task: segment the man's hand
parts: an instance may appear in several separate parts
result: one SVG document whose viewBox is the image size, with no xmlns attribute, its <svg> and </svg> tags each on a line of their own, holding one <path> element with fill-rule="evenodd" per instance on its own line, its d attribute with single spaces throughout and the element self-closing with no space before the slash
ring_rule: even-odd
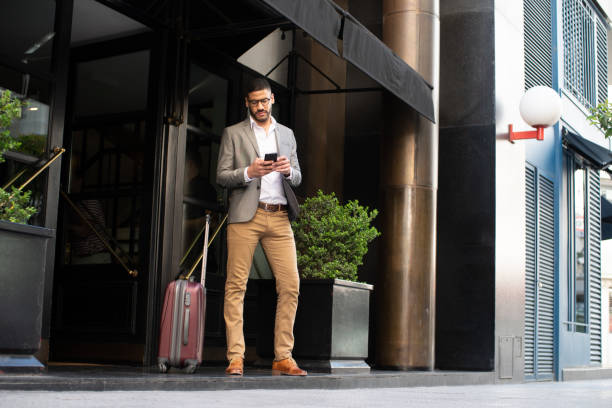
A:
<svg viewBox="0 0 612 408">
<path fill-rule="evenodd" d="M 247 175 L 250 179 L 262 177 L 274 171 L 273 164 L 275 163 L 272 161 L 265 161 L 257 157 L 247 169 Z"/>
<path fill-rule="evenodd" d="M 287 177 L 291 174 L 291 167 L 289 159 L 285 156 L 279 156 L 276 162 L 273 162 L 273 169 Z"/>
</svg>

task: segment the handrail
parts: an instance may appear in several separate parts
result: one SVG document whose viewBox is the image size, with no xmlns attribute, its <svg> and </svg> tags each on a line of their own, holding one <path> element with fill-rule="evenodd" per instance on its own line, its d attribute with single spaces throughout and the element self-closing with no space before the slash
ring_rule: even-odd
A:
<svg viewBox="0 0 612 408">
<path fill-rule="evenodd" d="M 25 187 L 46 169 L 67 150 L 62 147 L 55 147 L 53 151 L 54 151 L 54 155 L 42 166 L 25 182 L 19 187 L 9 196 L 9 201 L 14 197 L 16 192 L 21 190 Z M 12 185 L 19 177 L 25 173 L 26 168 L 19 173 L 4 186 L 3 189 L 6 189 Z"/>
<path fill-rule="evenodd" d="M 56 147 L 54 150 L 54 156 L 49 160 L 25 182 L 17 189 L 21 190 L 24 188 L 32 181 L 41 173 L 63 154 L 66 150 L 65 148 L 61 147 Z"/>
<path fill-rule="evenodd" d="M 132 277 L 136 278 L 138 275 L 138 271 L 135 269 L 130 269 L 125 263 L 121 257 L 117 254 L 106 240 L 99 232 L 96 227 L 92 224 L 78 207 L 68 196 L 61 188 L 60 193 L 76 213 L 87 225 L 96 235 L 100 240 L 103 244 L 128 273 Z M 119 246 L 116 247 L 121 251 Z"/>
<path fill-rule="evenodd" d="M 26 186 L 43 171 L 48 167 L 67 150 L 62 147 L 55 147 L 53 151 L 54 151 L 54 155 L 42 166 L 24 183 L 17 190 L 22 190 Z M 6 184 L 2 187 L 5 191 L 9 187 L 20 177 L 28 170 L 25 168 L 14 177 Z"/>
</svg>

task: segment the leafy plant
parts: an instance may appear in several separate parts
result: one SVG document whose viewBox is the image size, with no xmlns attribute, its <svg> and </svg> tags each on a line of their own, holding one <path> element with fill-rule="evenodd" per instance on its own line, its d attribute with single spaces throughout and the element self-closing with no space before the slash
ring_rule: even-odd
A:
<svg viewBox="0 0 612 408">
<path fill-rule="evenodd" d="M 600 128 L 603 132 L 606 138 L 612 137 L 612 103 L 608 102 L 608 100 L 606 100 L 595 107 L 590 109 L 592 114 L 586 118 L 589 120 L 590 124 L 595 125 Z"/>
<path fill-rule="evenodd" d="M 37 157 L 41 157 L 45 153 L 47 141 L 46 135 L 34 134 L 25 134 L 17 136 L 17 140 L 20 146 L 18 147 L 11 150 Z"/>
<path fill-rule="evenodd" d="M 5 161 L 4 154 L 7 150 L 15 150 L 20 146 L 20 142 L 11 137 L 9 129 L 12 122 L 21 116 L 21 109 L 25 104 L 13 96 L 9 90 L 0 92 L 0 163 Z M 31 191 L 21 191 L 13 186 L 11 194 L 0 187 L 0 220 L 21 223 L 26 223 L 31 216 L 36 213 L 36 208 L 29 206 Z"/>
<path fill-rule="evenodd" d="M 335 278 L 353 281 L 357 281 L 357 269 L 362 263 L 363 257 L 367 252 L 369 243 L 381 233 L 370 224 L 379 212 L 375 209 L 368 211 L 368 207 L 360 206 L 357 200 L 349 201 L 342 206 L 334 193 L 326 194 L 319 190 L 316 196 L 308 198 L 300 207 L 300 216 L 292 223 L 296 244 L 298 267 L 301 278 Z"/>
<path fill-rule="evenodd" d="M 1 188 L 0 189 L 0 220 L 8 221 L 18 223 L 26 223 L 32 215 L 33 216 L 36 212 L 36 208 L 29 206 L 31 191 L 27 191 L 23 192 L 14 187 L 12 189 L 12 193 L 10 193 Z"/>
<path fill-rule="evenodd" d="M 11 92 L 9 90 L 0 91 L 0 163 L 4 162 L 4 153 L 8 150 L 12 150 L 16 149 L 20 146 L 20 142 L 11 137 L 9 133 L 9 128 L 14 119 L 21 117 L 21 109 L 25 104 L 18 99 L 13 97 Z"/>
</svg>

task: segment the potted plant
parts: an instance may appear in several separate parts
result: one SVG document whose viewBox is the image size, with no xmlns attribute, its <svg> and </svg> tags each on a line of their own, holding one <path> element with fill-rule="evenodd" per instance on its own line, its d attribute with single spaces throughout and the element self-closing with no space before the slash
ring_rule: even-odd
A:
<svg viewBox="0 0 612 408">
<path fill-rule="evenodd" d="M 294 327 L 295 342 L 293 354 L 299 360 L 300 365 L 313 371 L 336 372 L 356 372 L 369 371 L 369 366 L 364 362 L 368 355 L 369 313 L 370 293 L 373 285 L 358 282 L 357 271 L 368 249 L 368 244 L 381 233 L 370 224 L 379 212 L 362 206 L 355 200 L 342 205 L 334 193 L 328 194 L 319 191 L 316 196 L 308 198 L 300 207 L 300 216 L 292 223 L 296 244 L 298 267 L 301 279 L 299 304 Z M 273 318 L 276 304 L 274 284 L 269 281 L 262 281 L 259 298 L 260 318 L 257 352 L 260 357 L 272 357 Z"/>
<path fill-rule="evenodd" d="M 40 347 L 43 305 L 43 294 L 47 248 L 50 238 L 54 237 L 54 230 L 34 226 L 26 224 L 30 217 L 35 214 L 36 209 L 29 205 L 31 192 L 12 187 L 10 191 L 0 188 L 0 258 L 2 262 L 0 269 L 0 341 L 0 371 L 37 371 L 45 368 L 32 356 Z M 10 135 L 9 129 L 14 120 L 20 117 L 24 103 L 12 96 L 10 90 L 0 91 L 0 163 L 5 162 L 4 155 L 7 150 L 16 150 L 20 143 Z M 2 180 L 3 186 L 7 180 Z"/>
</svg>

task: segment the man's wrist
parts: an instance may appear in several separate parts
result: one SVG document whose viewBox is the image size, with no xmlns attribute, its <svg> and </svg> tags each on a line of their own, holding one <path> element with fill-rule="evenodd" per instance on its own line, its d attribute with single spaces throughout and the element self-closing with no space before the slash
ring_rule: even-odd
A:
<svg viewBox="0 0 612 408">
<path fill-rule="evenodd" d="M 245 183 L 248 183 L 252 181 L 253 179 L 254 178 L 250 178 L 248 174 L 248 167 L 246 167 L 244 171 L 244 177 Z"/>
</svg>

